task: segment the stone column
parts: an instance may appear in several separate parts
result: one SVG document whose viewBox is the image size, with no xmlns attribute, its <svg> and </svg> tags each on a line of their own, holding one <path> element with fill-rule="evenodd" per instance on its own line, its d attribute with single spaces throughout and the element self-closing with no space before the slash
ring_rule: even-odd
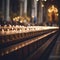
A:
<svg viewBox="0 0 60 60">
<path fill-rule="evenodd" d="M 24 14 L 27 15 L 27 0 L 24 0 Z"/>
<path fill-rule="evenodd" d="M 4 7 L 5 5 L 4 0 L 2 0 L 2 9 L 3 19 L 2 20 L 6 19 L 5 18 L 4 12 L 5 8 Z"/>
<path fill-rule="evenodd" d="M 9 12 L 10 6 L 10 0 L 7 0 L 6 11 L 6 20 L 9 21 L 10 19 L 9 13 L 10 11 Z"/>
<path fill-rule="evenodd" d="M 41 5 L 41 14 L 40 17 L 41 15 L 40 23 L 44 22 L 43 21 L 43 5 L 42 0 L 40 1 Z"/>
<path fill-rule="evenodd" d="M 33 0 L 32 3 L 33 1 L 32 6 L 32 23 L 35 23 L 36 25 L 37 21 L 37 0 Z"/>
<path fill-rule="evenodd" d="M 39 1 L 35 0 L 34 1 L 35 5 L 34 3 L 35 7 L 35 13 L 34 11 L 35 15 L 34 16 L 35 24 L 37 24 L 37 2 Z"/>
<path fill-rule="evenodd" d="M 35 15 L 37 18 L 37 2 L 38 1 L 34 0 L 35 10 Z"/>
<path fill-rule="evenodd" d="M 35 12 L 34 0 L 32 0 L 32 7 L 31 11 L 32 9 L 31 14 L 32 20 L 32 24 L 34 24 L 34 20 Z"/>
<path fill-rule="evenodd" d="M 10 20 L 9 11 L 10 6 L 8 5 L 10 5 L 10 1 L 8 0 L 3 0 L 2 5 L 3 17 L 4 15 L 3 20 L 9 21 Z"/>
<path fill-rule="evenodd" d="M 38 9 L 37 7 L 38 10 L 38 14 L 37 12 L 38 16 L 38 20 L 37 23 L 39 26 L 42 22 L 42 7 L 41 6 L 42 2 L 43 1 L 39 0 L 38 5 Z"/>
<path fill-rule="evenodd" d="M 39 13 L 38 14 L 38 25 L 42 24 L 43 20 L 43 11 L 42 0 L 39 0 L 39 5 L 38 9 Z"/>
<path fill-rule="evenodd" d="M 24 0 L 20 0 L 20 16 L 23 16 L 24 10 Z"/>
</svg>

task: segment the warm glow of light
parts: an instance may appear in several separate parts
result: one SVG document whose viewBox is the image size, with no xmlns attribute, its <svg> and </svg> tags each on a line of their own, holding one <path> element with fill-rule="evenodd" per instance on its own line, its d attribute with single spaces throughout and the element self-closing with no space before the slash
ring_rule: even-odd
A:
<svg viewBox="0 0 60 60">
<path fill-rule="evenodd" d="M 43 7 L 44 7 L 44 4 L 40 5 Z"/>
<path fill-rule="evenodd" d="M 53 10 L 55 8 L 53 4 L 52 7 Z"/>
<path fill-rule="evenodd" d="M 43 0 L 46 1 L 48 0 Z"/>
<path fill-rule="evenodd" d="M 55 8 L 53 4 L 52 7 L 51 6 L 48 10 L 48 12 L 54 12 L 52 11 L 57 12 L 58 12 L 58 9 L 56 7 Z"/>
<path fill-rule="evenodd" d="M 34 16 L 31 17 L 34 18 Z"/>
<path fill-rule="evenodd" d="M 58 9 L 56 8 L 55 7 L 54 12 L 58 12 Z"/>
<path fill-rule="evenodd" d="M 17 18 L 19 19 L 21 17 L 18 16 Z"/>
<path fill-rule="evenodd" d="M 53 20 L 52 14 L 56 15 L 55 16 L 54 20 L 57 21 L 58 21 L 58 17 L 59 13 L 58 15 L 58 9 L 53 5 L 48 9 L 48 13 L 49 21 L 52 22 Z"/>
<path fill-rule="evenodd" d="M 57 12 L 56 16 L 60 15 L 58 14 Z"/>
<path fill-rule="evenodd" d="M 21 23 L 26 22 L 24 23 L 28 22 L 26 23 L 30 22 L 30 18 L 27 16 L 22 17 L 24 16 L 16 16 L 18 17 L 14 17 L 13 20 L 13 21 L 17 22 L 20 21 L 20 23 Z"/>
<path fill-rule="evenodd" d="M 23 23 L 22 19 L 20 22 L 21 23 Z"/>
<path fill-rule="evenodd" d="M 48 10 L 49 14 L 51 11 L 49 8 Z"/>
<path fill-rule="evenodd" d="M 40 0 L 35 0 L 38 1 Z"/>
<path fill-rule="evenodd" d="M 48 0 L 41 0 L 46 2 Z"/>
</svg>

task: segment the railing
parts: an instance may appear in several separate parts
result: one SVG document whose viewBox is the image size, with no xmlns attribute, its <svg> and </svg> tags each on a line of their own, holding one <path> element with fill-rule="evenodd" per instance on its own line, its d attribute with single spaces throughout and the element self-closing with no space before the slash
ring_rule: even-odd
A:
<svg viewBox="0 0 60 60">
<path fill-rule="evenodd" d="M 14 34 L 6 34 L 5 33 L 0 35 L 0 56 L 1 56 L 1 60 L 3 59 L 4 60 L 4 59 L 7 59 L 8 56 L 10 60 L 13 59 L 13 60 L 26 60 L 27 59 L 28 60 L 28 59 L 32 59 L 33 56 L 33 57 L 36 51 L 46 42 L 49 44 L 45 46 L 47 46 L 51 44 L 49 43 L 48 42 L 50 42 L 48 39 L 53 36 L 54 34 L 56 34 L 57 30 L 58 30 L 58 27 L 54 27 L 52 28 L 50 27 L 46 29 L 46 27 L 44 29 L 41 29 L 41 28 L 43 28 L 43 27 L 40 27 L 40 29 L 38 29 L 37 30 L 35 29 L 36 28 L 36 25 L 35 28 L 33 28 L 33 27 L 31 28 L 30 26 L 29 28 L 26 27 L 23 27 L 23 28 L 22 27 L 20 28 L 20 27 L 18 27 L 20 29 L 22 28 L 22 29 L 24 28 L 26 31 L 22 33 L 21 32 L 19 32 L 19 30 L 17 30 L 18 31 L 18 33 L 14 33 Z M 32 32 L 30 29 L 34 29 Z M 26 29 L 28 29 L 28 32 L 26 32 L 27 31 Z M 55 37 L 52 37 L 55 38 L 57 36 L 55 35 Z M 53 39 L 51 40 L 52 43 Z M 43 47 L 42 49 L 44 49 Z M 7 30 L 6 31 L 7 32 Z M 47 42 L 47 41 L 49 41 Z M 4 29 L 4 28 L 3 28 Z M 8 28 L 7 28 L 8 29 Z M 17 29 L 17 28 L 16 28 Z M 45 29 L 45 30 L 44 30 Z M 9 30 L 10 31 L 10 30 Z M 13 31 L 13 30 L 12 30 Z M 5 31 L 4 32 L 5 32 Z M 16 31 L 15 31 L 16 32 Z M 47 47 L 46 47 L 47 48 Z M 13 56 L 12 56 L 13 55 Z M 31 57 L 32 56 L 32 57 Z"/>
<path fill-rule="evenodd" d="M 6 26 L 0 26 L 0 35 L 6 35 L 19 33 L 31 32 L 36 31 L 46 30 L 53 29 L 59 29 L 59 27 L 55 27 L 51 26 L 53 27 L 47 26 L 26 26 L 28 27 L 24 26 L 17 26 L 19 25 L 14 26 L 8 25 L 10 26 L 4 25 Z"/>
</svg>

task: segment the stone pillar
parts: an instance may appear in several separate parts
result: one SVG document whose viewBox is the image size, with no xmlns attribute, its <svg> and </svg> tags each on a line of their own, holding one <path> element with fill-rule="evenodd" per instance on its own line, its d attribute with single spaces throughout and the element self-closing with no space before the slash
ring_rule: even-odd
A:
<svg viewBox="0 0 60 60">
<path fill-rule="evenodd" d="M 32 23 L 37 23 L 37 1 L 35 0 L 31 1 L 33 2 L 32 5 Z"/>
<path fill-rule="evenodd" d="M 34 20 L 35 12 L 34 0 L 32 0 L 32 7 L 31 11 L 32 9 L 31 14 L 32 20 L 32 24 L 34 24 Z"/>
<path fill-rule="evenodd" d="M 38 9 L 39 13 L 38 14 L 38 23 L 37 21 L 38 25 L 42 24 L 43 20 L 43 11 L 42 0 L 39 0 L 39 2 L 38 6 L 39 4 Z"/>
<path fill-rule="evenodd" d="M 35 6 L 35 13 L 34 11 L 35 15 L 34 14 L 35 17 L 35 24 L 37 24 L 37 2 L 39 1 L 35 0 L 34 0 Z"/>
<path fill-rule="evenodd" d="M 9 13 L 10 11 L 9 12 L 10 6 L 10 0 L 7 0 L 6 11 L 6 20 L 9 21 L 10 19 Z"/>
<path fill-rule="evenodd" d="M 5 18 L 4 12 L 5 10 L 5 4 L 4 0 L 2 0 L 2 9 L 3 19 L 2 20 L 6 19 Z"/>
<path fill-rule="evenodd" d="M 41 5 L 42 3 L 41 2 L 43 1 L 39 0 L 38 4 L 38 8 L 36 9 L 38 9 L 37 16 L 38 14 L 38 19 L 37 23 L 39 26 L 42 22 L 42 18 L 41 13 L 42 15 L 42 9 Z"/>
<path fill-rule="evenodd" d="M 41 14 L 40 17 L 41 15 L 40 23 L 44 22 L 43 21 L 43 5 L 42 0 L 40 1 L 41 5 Z"/>
<path fill-rule="evenodd" d="M 34 3 L 35 7 L 35 15 L 37 18 L 37 1 L 35 0 L 34 1 L 35 5 Z"/>
<path fill-rule="evenodd" d="M 20 16 L 23 16 L 24 10 L 24 0 L 20 0 Z"/>
<path fill-rule="evenodd" d="M 24 0 L 24 14 L 27 15 L 27 0 Z"/>
<path fill-rule="evenodd" d="M 9 21 L 10 20 L 9 11 L 10 6 L 9 8 L 10 2 L 9 0 L 4 0 L 2 1 L 2 5 L 3 17 L 4 15 L 3 20 Z"/>
</svg>

